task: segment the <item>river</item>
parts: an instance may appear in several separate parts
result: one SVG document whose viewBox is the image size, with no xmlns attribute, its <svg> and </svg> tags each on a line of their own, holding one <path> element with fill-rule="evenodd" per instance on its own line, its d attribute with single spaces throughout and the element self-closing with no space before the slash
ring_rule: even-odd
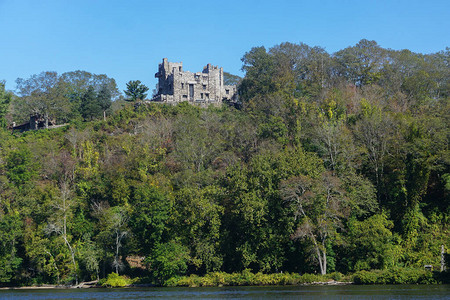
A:
<svg viewBox="0 0 450 300">
<path fill-rule="evenodd" d="M 450 299 L 450 285 L 347 285 L 345 286 L 301 286 L 241 287 L 187 288 L 133 288 L 111 289 L 30 289 L 0 290 L 0 299 L 123 299 L 205 299 L 309 299 Z"/>
</svg>

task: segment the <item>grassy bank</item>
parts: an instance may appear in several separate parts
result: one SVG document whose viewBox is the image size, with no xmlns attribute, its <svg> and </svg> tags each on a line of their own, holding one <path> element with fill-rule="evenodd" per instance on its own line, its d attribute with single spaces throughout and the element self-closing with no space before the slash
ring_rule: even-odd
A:
<svg viewBox="0 0 450 300">
<path fill-rule="evenodd" d="M 276 285 L 291 285 L 308 284 L 321 282 L 338 281 L 347 281 L 348 278 L 344 277 L 341 273 L 335 273 L 324 275 L 306 274 L 302 275 L 295 273 L 277 273 L 271 274 L 253 273 L 248 270 L 244 270 L 243 272 L 237 273 L 214 272 L 202 276 L 192 275 L 169 279 L 164 285 L 169 286 L 199 287 L 204 286 L 253 286 Z"/>
<path fill-rule="evenodd" d="M 383 270 L 359 271 L 355 273 L 346 275 L 336 272 L 324 275 L 313 274 L 283 273 L 264 274 L 262 273 L 253 273 L 249 270 L 237 273 L 213 272 L 202 276 L 194 275 L 177 277 L 173 277 L 163 283 L 157 282 L 149 277 L 138 278 L 140 277 L 130 278 L 125 275 L 120 275 L 113 273 L 95 283 L 91 282 L 85 286 L 77 286 L 86 288 L 91 287 L 115 287 L 152 286 L 183 287 L 205 287 L 238 286 L 303 285 L 311 285 L 328 284 L 332 285 L 347 284 L 358 284 L 362 285 L 379 284 L 450 284 L 450 272 L 434 272 L 418 269 L 396 268 L 395 269 Z M 43 286 L 34 286 L 31 288 L 67 288 L 68 286 L 45 285 Z"/>
<path fill-rule="evenodd" d="M 449 276 L 450 272 L 433 272 L 425 270 L 419 269 L 403 269 L 399 268 L 397 269 L 385 270 L 381 270 L 361 271 L 354 273 L 352 277 L 352 281 L 356 284 L 439 284 L 443 283 L 446 284 L 450 283 Z"/>
<path fill-rule="evenodd" d="M 175 287 L 203 287 L 226 286 L 258 286 L 281 285 L 322 284 L 359 284 L 363 285 L 374 284 L 446 284 L 450 283 L 450 272 L 435 272 L 419 269 L 395 268 L 396 269 L 382 270 L 360 271 L 355 273 L 346 275 L 336 272 L 324 275 L 313 274 L 283 273 L 264 274 L 262 273 L 252 273 L 249 269 L 238 273 L 213 272 L 202 276 L 194 275 L 177 277 L 173 277 L 162 283 L 158 283 L 149 278 L 135 278 L 131 279 L 126 276 L 120 276 L 114 273 L 109 274 L 107 278 L 100 280 L 98 284 L 105 287 L 123 287 L 132 285 L 147 284 Z"/>
<path fill-rule="evenodd" d="M 192 287 L 213 286 L 253 286 L 276 285 L 326 284 L 337 282 L 360 284 L 434 284 L 449 283 L 449 272 L 431 272 L 426 270 L 397 268 L 390 270 L 382 270 L 360 271 L 353 274 L 344 275 L 338 272 L 324 275 L 311 274 L 285 273 L 266 274 L 260 273 L 253 273 L 248 270 L 238 273 L 213 272 L 202 276 L 193 275 L 180 277 L 175 277 L 170 279 L 163 284 L 166 286 Z"/>
</svg>

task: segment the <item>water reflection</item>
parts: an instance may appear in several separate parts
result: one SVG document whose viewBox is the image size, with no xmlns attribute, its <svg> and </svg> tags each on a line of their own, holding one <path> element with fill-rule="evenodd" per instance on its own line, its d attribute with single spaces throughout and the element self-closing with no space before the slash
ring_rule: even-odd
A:
<svg viewBox="0 0 450 300">
<path fill-rule="evenodd" d="M 72 289 L 0 290 L 0 299 L 147 299 L 149 298 L 156 299 L 251 299 L 363 299 L 449 299 L 450 291 L 450 285 L 392 285 L 360 286 L 351 285 L 347 286 L 300 286 L 278 287 L 234 287 L 212 288 L 139 288 L 117 289 Z"/>
</svg>

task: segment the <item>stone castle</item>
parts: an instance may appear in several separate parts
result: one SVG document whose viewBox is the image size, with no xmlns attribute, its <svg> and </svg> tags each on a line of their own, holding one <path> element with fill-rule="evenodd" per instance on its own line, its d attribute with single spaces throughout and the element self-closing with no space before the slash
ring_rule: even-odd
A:
<svg viewBox="0 0 450 300">
<path fill-rule="evenodd" d="M 205 66 L 202 72 L 193 73 L 188 71 L 183 71 L 182 61 L 178 63 L 168 62 L 168 58 L 164 58 L 162 63 L 159 65 L 159 69 L 155 76 L 158 80 L 157 92 L 151 101 L 174 104 L 185 101 L 202 105 L 219 105 L 223 102 L 237 102 L 237 89 L 235 85 L 224 85 L 224 75 L 223 68 L 209 64 Z"/>
</svg>

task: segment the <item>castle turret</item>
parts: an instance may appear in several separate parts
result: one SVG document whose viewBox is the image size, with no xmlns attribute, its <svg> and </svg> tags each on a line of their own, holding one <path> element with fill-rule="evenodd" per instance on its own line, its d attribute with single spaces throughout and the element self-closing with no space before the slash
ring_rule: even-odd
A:
<svg viewBox="0 0 450 300">
<path fill-rule="evenodd" d="M 167 58 L 164 58 L 155 76 L 158 80 L 158 94 L 152 99 L 153 101 L 175 103 L 183 101 L 187 101 L 200 104 L 209 105 L 209 104 L 220 105 L 223 100 L 232 100 L 236 91 L 236 86 L 224 86 L 223 68 L 208 63 L 201 72 L 194 73 L 183 70 L 182 63 L 176 63 L 168 62 Z"/>
</svg>

